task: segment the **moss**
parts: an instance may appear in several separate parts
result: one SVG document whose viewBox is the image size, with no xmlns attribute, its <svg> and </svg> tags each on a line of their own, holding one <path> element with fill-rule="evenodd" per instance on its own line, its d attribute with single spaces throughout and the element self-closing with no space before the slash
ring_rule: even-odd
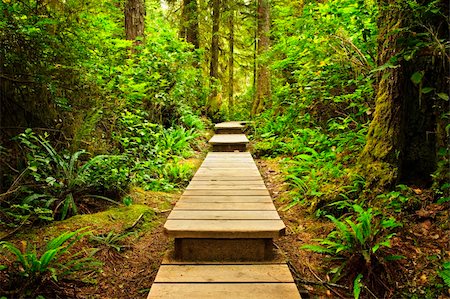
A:
<svg viewBox="0 0 450 299">
<path fill-rule="evenodd" d="M 151 230 L 158 222 L 154 208 L 140 204 L 135 204 L 128 207 L 122 207 L 112 208 L 106 211 L 93 214 L 77 215 L 66 220 L 52 223 L 45 227 L 35 228 L 24 233 L 18 234 L 14 239 L 30 240 L 34 241 L 47 240 L 55 237 L 65 231 L 73 231 L 82 227 L 89 227 L 89 229 L 98 233 L 102 233 L 112 231 L 122 231 L 132 226 L 137 219 L 142 215 L 145 215 L 142 224 L 138 227 L 142 230 Z"/>
</svg>

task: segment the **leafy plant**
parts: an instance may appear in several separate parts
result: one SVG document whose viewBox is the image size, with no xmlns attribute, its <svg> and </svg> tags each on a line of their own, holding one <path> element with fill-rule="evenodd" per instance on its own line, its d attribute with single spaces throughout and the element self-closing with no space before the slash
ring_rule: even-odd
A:
<svg viewBox="0 0 450 299">
<path fill-rule="evenodd" d="M 306 245 L 301 248 L 316 252 L 330 255 L 342 261 L 339 267 L 333 270 L 334 276 L 333 281 L 337 281 L 342 277 L 349 274 L 350 269 L 354 273 L 360 273 L 369 278 L 374 269 L 378 265 L 382 265 L 385 257 L 385 253 L 382 249 L 390 247 L 390 239 L 396 234 L 391 231 L 402 225 L 392 218 L 381 217 L 380 213 L 370 208 L 367 210 L 356 204 L 348 205 L 355 212 L 356 216 L 348 216 L 340 220 L 331 215 L 325 215 L 335 224 L 335 229 L 324 239 L 318 239 L 320 245 Z"/>
<path fill-rule="evenodd" d="M 39 288 L 43 286 L 50 281 L 57 283 L 63 279 L 70 278 L 76 273 L 84 273 L 97 270 L 102 265 L 90 257 L 84 257 L 82 252 L 71 253 L 70 250 L 75 244 L 88 234 L 85 227 L 72 232 L 65 232 L 58 236 L 48 242 L 41 254 L 33 247 L 26 243 L 25 248 L 18 248 L 14 244 L 7 242 L 0 242 L 0 248 L 5 254 L 4 259 L 10 262 L 9 265 L 3 267 L 3 271 L 8 271 L 10 278 L 10 287 L 16 289 L 17 292 L 22 292 L 29 295 L 39 292 Z"/>
<path fill-rule="evenodd" d="M 110 248 L 115 250 L 119 252 L 123 251 L 127 246 L 128 245 L 125 245 L 123 241 L 130 236 L 136 233 L 132 232 L 121 232 L 117 233 L 112 231 L 108 232 L 110 233 L 97 235 L 92 235 L 89 240 L 97 246 L 100 245 L 106 248 Z"/>
<path fill-rule="evenodd" d="M 438 271 L 439 276 L 443 279 L 444 283 L 450 288 L 450 262 L 444 262 L 442 265 L 442 269 Z"/>
<path fill-rule="evenodd" d="M 38 185 L 34 188 L 23 189 L 30 195 L 25 196 L 18 207 L 24 209 L 30 206 L 39 207 L 52 210 L 54 215 L 58 215 L 58 219 L 64 219 L 71 214 L 77 214 L 77 205 L 76 200 L 80 197 L 89 194 L 102 194 L 106 192 L 105 187 L 108 191 L 115 190 L 122 190 L 127 187 L 128 181 L 127 174 L 120 165 L 120 161 L 125 159 L 121 156 L 98 155 L 83 163 L 80 158 L 89 154 L 83 150 L 78 151 L 72 154 L 66 153 L 58 153 L 55 148 L 51 145 L 45 136 L 36 135 L 31 129 L 28 129 L 17 137 L 20 141 L 28 150 L 27 157 L 28 169 L 30 174 Z"/>
</svg>

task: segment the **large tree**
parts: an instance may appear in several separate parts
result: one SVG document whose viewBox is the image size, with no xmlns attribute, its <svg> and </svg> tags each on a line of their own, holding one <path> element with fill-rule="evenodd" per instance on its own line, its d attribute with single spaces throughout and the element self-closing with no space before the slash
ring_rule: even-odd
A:
<svg viewBox="0 0 450 299">
<path fill-rule="evenodd" d="M 183 0 L 182 21 L 181 32 L 181 36 L 188 42 L 194 45 L 197 50 L 200 46 L 199 37 L 198 9 L 197 0 Z"/>
<path fill-rule="evenodd" d="M 405 1 L 391 0 L 378 0 L 379 12 L 378 64 L 380 68 L 374 117 L 369 129 L 366 145 L 361 156 L 362 171 L 371 185 L 384 188 L 403 181 L 414 183 L 427 183 L 436 166 L 436 150 L 442 141 L 440 118 L 441 112 L 437 108 L 442 100 L 448 98 L 448 55 L 442 41 L 448 37 L 448 0 L 438 1 L 435 10 L 426 3 L 415 7 Z"/>
<path fill-rule="evenodd" d="M 208 107 L 208 111 L 210 116 L 214 118 L 219 111 L 220 107 L 220 100 L 218 91 L 218 87 L 216 85 L 216 81 L 219 80 L 219 38 L 220 20 L 221 0 L 212 0 L 212 30 L 211 47 L 210 70 L 210 77 L 212 88 L 212 92 L 209 98 Z"/>
<path fill-rule="evenodd" d="M 127 0 L 125 4 L 125 31 L 127 40 L 135 40 L 139 37 L 144 37 L 145 21 L 145 7 L 144 0 Z M 136 41 L 137 45 L 140 41 Z"/>
<path fill-rule="evenodd" d="M 235 29 L 235 12 L 233 4 L 233 1 L 229 0 L 229 6 L 228 4 L 229 12 L 228 24 L 229 26 L 229 48 L 228 71 L 228 108 L 230 113 L 233 113 L 234 109 L 234 49 L 235 43 L 234 45 Z"/>
<path fill-rule="evenodd" d="M 263 111 L 264 107 L 268 104 L 270 105 L 271 96 L 270 73 L 266 63 L 258 63 L 256 73 L 256 93 L 251 113 L 253 115 L 257 114 Z M 270 5 L 269 0 L 258 0 L 257 13 L 257 53 L 259 58 L 269 49 L 270 43 L 269 35 L 270 29 Z"/>
</svg>

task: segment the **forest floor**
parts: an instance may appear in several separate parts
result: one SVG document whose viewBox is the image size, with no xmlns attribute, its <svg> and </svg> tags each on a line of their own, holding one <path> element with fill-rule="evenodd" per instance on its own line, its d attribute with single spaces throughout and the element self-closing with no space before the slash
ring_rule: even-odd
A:
<svg viewBox="0 0 450 299">
<path fill-rule="evenodd" d="M 74 251 L 87 251 L 93 248 L 96 252 L 94 257 L 103 263 L 102 269 L 96 274 L 73 278 L 84 283 L 66 282 L 60 287 L 45 285 L 46 290 L 39 290 L 41 294 L 47 294 L 46 298 L 85 298 L 146 298 L 164 255 L 171 249 L 172 243 L 163 233 L 163 225 L 171 209 L 179 198 L 180 193 L 153 192 L 135 188 L 130 192 L 134 203 L 128 207 L 111 207 L 102 212 L 80 215 L 17 235 L 11 241 L 19 245 L 23 240 L 41 247 L 43 242 L 65 231 L 71 231 L 87 226 L 94 236 L 103 236 L 104 243 L 85 238 L 75 246 Z M 282 218 L 287 227 L 286 235 L 275 241 L 275 245 L 285 256 L 304 298 L 347 298 L 351 293 L 348 282 L 340 287 L 331 286 L 327 272 L 333 265 L 320 254 L 298 249 L 303 245 L 314 243 L 314 239 L 325 237 L 333 228 L 332 223 L 310 216 L 300 205 L 285 209 L 289 202 L 289 193 L 277 160 L 265 159 L 256 161 Z M 442 210 L 441 206 L 430 204 L 421 209 L 411 220 L 406 228 L 393 239 L 393 247 L 407 257 L 398 264 L 393 274 L 397 278 L 397 288 L 402 289 L 408 293 L 417 293 L 418 298 L 447 298 L 444 292 L 449 292 L 442 287 L 442 295 L 436 297 L 435 281 L 436 277 L 436 256 L 450 256 L 449 236 L 444 224 L 448 222 L 449 212 Z M 0 275 L 0 284 L 6 278 Z M 112 238 L 105 237 L 112 231 Z M 126 236 L 122 240 L 114 237 Z"/>
</svg>

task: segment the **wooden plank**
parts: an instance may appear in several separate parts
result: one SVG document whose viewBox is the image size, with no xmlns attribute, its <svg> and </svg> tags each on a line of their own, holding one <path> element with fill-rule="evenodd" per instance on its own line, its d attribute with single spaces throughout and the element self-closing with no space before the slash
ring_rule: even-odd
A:
<svg viewBox="0 0 450 299">
<path fill-rule="evenodd" d="M 243 129 L 245 126 L 245 122 L 235 121 L 228 121 L 230 122 L 226 122 L 216 123 L 214 127 L 216 128 L 214 129 L 221 128 L 236 128 Z"/>
<path fill-rule="evenodd" d="M 175 209 L 186 210 L 223 210 L 223 211 L 227 210 L 231 211 L 248 210 L 254 211 L 271 210 L 275 210 L 275 207 L 272 202 L 259 202 L 255 203 L 251 202 L 241 202 L 237 203 L 237 202 L 222 203 L 206 202 L 208 203 L 202 202 L 203 203 L 194 202 L 180 201 L 176 204 Z"/>
<path fill-rule="evenodd" d="M 208 180 L 192 180 L 190 184 L 188 185 L 203 186 L 208 186 L 231 185 L 235 186 L 238 185 L 245 185 L 243 186 L 250 185 L 263 185 L 265 186 L 263 181 L 260 177 L 259 180 L 248 180 L 242 179 L 226 180 L 222 180 L 219 178 L 213 179 L 215 178 Z"/>
<path fill-rule="evenodd" d="M 209 152 L 207 155 L 207 157 L 252 157 L 250 152 Z"/>
<path fill-rule="evenodd" d="M 212 203 L 242 203 L 246 202 L 251 203 L 251 202 L 255 203 L 259 202 L 266 203 L 272 203 L 272 198 L 269 196 L 231 196 L 233 195 L 225 196 L 198 196 L 182 195 L 178 202 L 187 201 L 185 202 Z"/>
<path fill-rule="evenodd" d="M 210 144 L 247 144 L 249 141 L 246 136 L 245 134 L 215 134 L 209 141 Z"/>
<path fill-rule="evenodd" d="M 227 177 L 236 178 L 252 176 L 258 176 L 261 178 L 259 171 L 255 170 L 239 170 L 229 171 L 221 169 L 221 170 L 217 169 L 213 170 L 204 169 L 200 169 L 196 172 L 195 176 L 200 176 L 221 177 Z"/>
<path fill-rule="evenodd" d="M 212 187 L 210 189 L 204 188 L 206 189 L 185 190 L 184 195 L 218 195 L 216 196 L 223 195 L 238 195 L 243 196 L 250 195 L 248 196 L 266 195 L 270 195 L 267 189 L 257 190 L 245 190 L 219 189 Z"/>
<path fill-rule="evenodd" d="M 241 283 L 237 284 L 229 283 L 194 283 L 156 283 L 152 285 L 148 298 L 151 299 L 177 299 L 181 298 L 198 299 L 212 298 L 217 299 L 250 299 L 254 298 L 263 299 L 301 299 L 300 295 L 294 283 Z"/>
<path fill-rule="evenodd" d="M 186 190 L 204 190 L 209 189 L 214 190 L 218 189 L 225 190 L 238 190 L 239 192 L 243 190 L 266 190 L 266 186 L 263 184 L 256 184 L 240 185 L 236 185 L 226 184 L 228 185 L 220 184 L 189 184 Z"/>
<path fill-rule="evenodd" d="M 173 282 L 182 283 L 189 282 L 204 283 L 225 282 L 230 283 L 235 282 L 239 283 L 254 282 L 265 283 L 263 282 L 293 283 L 294 281 L 287 265 L 273 264 L 261 265 L 162 265 L 159 270 L 154 283 L 163 283 Z"/>
<path fill-rule="evenodd" d="M 169 214 L 168 219 L 177 220 L 185 220 L 189 219 L 196 220 L 274 220 L 281 219 L 276 211 L 207 211 L 179 210 L 175 209 Z"/>
<path fill-rule="evenodd" d="M 177 238 L 276 238 L 284 234 L 285 230 L 285 224 L 280 220 L 174 220 L 168 219 L 163 227 L 170 237 Z"/>
<path fill-rule="evenodd" d="M 242 168 L 247 169 L 258 169 L 254 163 L 236 162 L 223 162 L 219 163 L 203 163 L 200 168 L 214 169 L 218 168 L 227 169 Z"/>
<path fill-rule="evenodd" d="M 260 175 L 246 176 L 239 177 L 235 176 L 234 177 L 220 176 L 215 176 L 198 174 L 193 177 L 192 181 L 234 181 L 238 180 L 247 181 L 261 181 L 262 179 Z"/>
</svg>

